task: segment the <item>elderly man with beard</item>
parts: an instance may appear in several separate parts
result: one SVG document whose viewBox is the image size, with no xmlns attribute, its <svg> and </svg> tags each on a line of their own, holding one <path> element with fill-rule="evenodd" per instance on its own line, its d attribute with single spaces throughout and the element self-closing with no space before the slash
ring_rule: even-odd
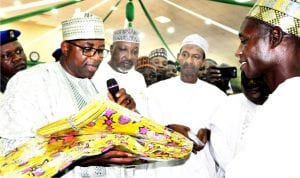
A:
<svg viewBox="0 0 300 178">
<path fill-rule="evenodd" d="M 1 65 L 0 63 L 1 71 L 1 85 L 0 85 L 2 94 L 5 91 L 7 84 L 11 77 L 15 75 L 18 72 L 22 70 L 26 69 L 26 61 L 27 59 L 22 46 L 18 40 L 19 35 L 20 36 L 21 32 L 17 30 L 11 29 L 10 30 L 6 30 L 0 31 L 0 43 Z"/>
<path fill-rule="evenodd" d="M 181 68 L 180 76 L 170 78 L 152 85 L 147 90 L 148 112 L 149 116 L 177 131 L 181 132 L 184 136 L 189 136 L 188 131 L 191 131 L 195 133 L 199 130 L 198 135 L 204 144 L 209 136 L 207 129 L 198 129 L 201 128 L 208 128 L 208 124 L 211 117 L 217 109 L 222 101 L 225 100 L 226 96 L 223 92 L 213 85 L 198 79 L 198 71 L 205 58 L 208 50 L 208 43 L 204 38 L 197 34 L 193 34 L 186 37 L 183 41 L 179 52 L 177 58 Z M 168 162 L 166 166 L 157 165 L 153 170 L 158 177 L 176 177 L 180 178 L 185 177 L 203 177 L 210 178 L 215 176 L 215 164 L 209 151 L 209 145 L 202 146 L 194 144 L 194 152 L 198 154 L 193 154 L 184 162 L 180 161 Z M 200 149 L 204 149 L 202 151 L 197 153 Z"/>
<path fill-rule="evenodd" d="M 127 28 L 114 31 L 113 36 L 113 43 L 110 47 L 111 58 L 108 62 L 104 61 L 96 72 L 92 79 L 95 86 L 99 91 L 107 91 L 106 80 L 113 78 L 117 81 L 119 86 L 126 89 L 126 91 L 132 95 L 136 102 L 137 108 L 140 113 L 144 113 L 145 99 L 144 92 L 146 88 L 146 83 L 142 74 L 136 71 L 134 68 L 137 62 L 139 53 L 139 47 L 140 41 L 139 36 L 139 32 L 132 28 Z"/>
</svg>

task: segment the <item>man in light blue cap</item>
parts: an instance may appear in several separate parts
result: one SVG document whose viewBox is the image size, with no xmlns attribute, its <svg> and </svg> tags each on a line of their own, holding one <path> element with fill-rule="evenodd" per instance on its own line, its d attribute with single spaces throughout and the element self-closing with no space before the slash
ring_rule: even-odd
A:
<svg viewBox="0 0 300 178">
<path fill-rule="evenodd" d="M 17 30 L 11 29 L 8 30 L 0 31 L 0 42 L 1 66 L 1 92 L 5 92 L 6 86 L 10 78 L 18 72 L 22 70 L 26 69 L 26 61 L 27 59 L 22 46 L 18 41 L 18 37 L 20 36 L 21 32 Z"/>
</svg>

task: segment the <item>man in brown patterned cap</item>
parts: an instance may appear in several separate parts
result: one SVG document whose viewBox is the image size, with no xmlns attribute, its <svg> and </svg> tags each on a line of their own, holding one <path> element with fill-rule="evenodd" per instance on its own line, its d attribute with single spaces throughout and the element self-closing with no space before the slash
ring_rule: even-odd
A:
<svg viewBox="0 0 300 178">
<path fill-rule="evenodd" d="M 239 36 L 241 43 L 235 55 L 239 58 L 241 71 L 244 71 L 247 77 L 252 78 L 259 76 L 263 76 L 272 93 L 261 109 L 253 119 L 246 136 L 244 149 L 235 158 L 226 169 L 226 177 L 284 177 L 300 177 L 299 167 L 300 153 L 299 155 L 300 145 L 297 141 L 300 134 L 299 121 L 300 77 L 300 4 L 299 0 L 259 0 L 251 10 L 241 25 Z"/>
<path fill-rule="evenodd" d="M 140 58 L 139 56 L 137 63 L 134 69 L 142 74 L 143 74 L 145 81 L 147 85 L 147 87 L 156 82 L 157 82 L 157 77 L 155 65 L 150 61 L 149 57 L 145 56 L 141 56 Z"/>
</svg>

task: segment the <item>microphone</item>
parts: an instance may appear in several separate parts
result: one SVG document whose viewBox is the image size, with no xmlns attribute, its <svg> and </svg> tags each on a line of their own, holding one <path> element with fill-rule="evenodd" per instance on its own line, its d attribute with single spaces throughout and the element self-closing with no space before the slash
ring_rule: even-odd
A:
<svg viewBox="0 0 300 178">
<path fill-rule="evenodd" d="M 107 88 L 109 92 L 113 97 L 116 102 L 117 100 L 116 94 L 119 90 L 119 86 L 117 82 L 114 78 L 110 78 L 112 79 L 107 80 Z"/>
</svg>

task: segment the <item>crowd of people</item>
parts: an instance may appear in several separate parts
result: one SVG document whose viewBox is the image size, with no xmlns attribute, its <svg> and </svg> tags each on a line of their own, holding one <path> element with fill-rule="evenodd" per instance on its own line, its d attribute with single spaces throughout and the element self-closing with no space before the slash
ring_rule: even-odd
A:
<svg viewBox="0 0 300 178">
<path fill-rule="evenodd" d="M 209 43 L 199 34 L 189 34 L 182 40 L 176 62 L 168 60 L 167 51 L 163 48 L 154 49 L 148 56 L 139 56 L 140 43 L 139 32 L 133 28 L 122 28 L 114 31 L 112 45 L 105 47 L 104 24 L 100 18 L 90 13 L 79 13 L 71 18 L 62 22 L 62 40 L 60 48 L 53 53 L 56 62 L 45 63 L 26 69 L 26 56 L 18 39 L 20 32 L 13 29 L 1 31 L 1 91 L 3 95 L 0 100 L 0 156 L 5 155 L 23 143 L 36 136 L 37 129 L 61 118 L 77 113 L 96 97 L 100 96 L 108 99 L 134 112 L 148 117 L 170 129 L 178 132 L 193 141 L 193 150 L 187 159 L 160 162 L 136 164 L 141 158 L 125 150 L 112 148 L 99 155 L 82 158 L 59 172 L 56 176 L 63 177 L 104 177 L 108 178 L 125 177 L 179 177 L 229 178 L 244 177 L 299 177 L 298 164 L 300 146 L 296 142 L 299 131 L 298 126 L 297 99 L 300 87 L 300 65 L 297 61 L 300 57 L 300 2 L 292 0 L 258 0 L 242 22 L 239 33 L 240 44 L 235 54 L 239 59 L 241 74 L 241 90 L 236 90 L 230 83 L 230 79 L 236 75 L 222 76 L 222 67 L 229 68 L 226 64 L 218 65 L 216 61 L 208 58 Z M 120 89 L 115 95 L 107 90 L 108 79 L 115 79 Z M 108 53 L 112 54 L 108 60 Z M 195 141 L 195 136 L 200 141 Z"/>
</svg>

